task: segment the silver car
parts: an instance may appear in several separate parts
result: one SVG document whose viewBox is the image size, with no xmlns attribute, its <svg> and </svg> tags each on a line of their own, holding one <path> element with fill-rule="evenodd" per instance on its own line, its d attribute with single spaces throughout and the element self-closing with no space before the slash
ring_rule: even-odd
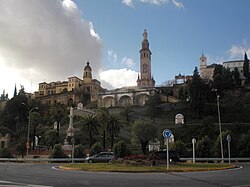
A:
<svg viewBox="0 0 250 187">
<path fill-rule="evenodd" d="M 114 152 L 101 152 L 97 154 L 96 155 L 90 156 L 86 158 L 86 162 L 90 163 L 105 162 L 112 162 L 115 158 Z"/>
</svg>

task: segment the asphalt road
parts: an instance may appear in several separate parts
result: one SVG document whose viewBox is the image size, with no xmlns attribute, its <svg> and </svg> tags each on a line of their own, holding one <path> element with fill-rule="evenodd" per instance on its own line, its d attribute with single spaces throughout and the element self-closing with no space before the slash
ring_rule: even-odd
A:
<svg viewBox="0 0 250 187">
<path fill-rule="evenodd" d="M 34 164 L 18 163 L 0 163 L 0 186 L 31 186 L 29 187 L 52 186 L 64 187 L 71 186 L 71 187 L 78 186 L 87 186 L 96 187 L 94 186 L 110 187 L 114 186 L 117 187 L 122 186 L 135 187 L 174 186 L 183 186 L 187 187 L 190 186 L 194 187 L 207 186 L 222 186 L 245 187 L 250 187 L 250 164 L 241 164 L 243 168 L 222 171 L 202 172 L 180 172 L 158 173 L 108 173 L 102 172 L 98 173 L 79 171 L 70 171 L 55 169 L 51 168 L 56 164 Z"/>
</svg>

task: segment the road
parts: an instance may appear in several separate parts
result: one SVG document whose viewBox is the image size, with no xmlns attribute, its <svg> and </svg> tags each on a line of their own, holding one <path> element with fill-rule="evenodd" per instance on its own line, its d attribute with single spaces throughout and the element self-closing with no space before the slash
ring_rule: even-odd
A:
<svg viewBox="0 0 250 187">
<path fill-rule="evenodd" d="M 77 186 L 86 186 L 97 187 L 95 186 L 109 187 L 113 186 L 118 187 L 145 187 L 182 186 L 188 187 L 189 186 L 195 187 L 206 186 L 222 186 L 245 187 L 250 187 L 250 164 L 240 164 L 244 167 L 238 169 L 221 171 L 201 172 L 180 172 L 158 173 L 108 173 L 102 172 L 98 173 L 79 171 L 74 171 L 54 169 L 52 168 L 56 164 L 42 164 L 10 163 L 0 163 L 0 186 L 28 186 L 32 187 L 52 186 L 58 187 Z"/>
</svg>

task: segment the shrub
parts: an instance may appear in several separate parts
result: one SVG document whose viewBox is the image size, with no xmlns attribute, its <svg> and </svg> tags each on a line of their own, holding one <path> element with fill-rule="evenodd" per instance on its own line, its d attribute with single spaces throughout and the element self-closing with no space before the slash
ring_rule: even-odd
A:
<svg viewBox="0 0 250 187">
<path fill-rule="evenodd" d="M 12 158 L 12 156 L 9 149 L 7 148 L 3 148 L 1 149 L 0 150 L 0 158 Z"/>
<path fill-rule="evenodd" d="M 64 153 L 62 149 L 62 145 L 60 144 L 55 144 L 55 145 L 52 152 L 50 156 L 50 158 L 66 158 L 67 157 Z"/>
<path fill-rule="evenodd" d="M 120 141 L 114 145 L 113 149 L 115 153 L 116 156 L 120 158 L 124 158 L 123 157 L 131 154 L 131 150 L 127 147 L 126 143 L 122 140 Z"/>
<path fill-rule="evenodd" d="M 75 158 L 81 158 L 85 157 L 84 148 L 80 143 L 79 145 L 75 146 L 74 155 Z"/>
<path fill-rule="evenodd" d="M 91 155 L 97 154 L 98 153 L 102 151 L 102 147 L 100 143 L 98 142 L 97 142 L 91 147 L 90 151 Z"/>
</svg>

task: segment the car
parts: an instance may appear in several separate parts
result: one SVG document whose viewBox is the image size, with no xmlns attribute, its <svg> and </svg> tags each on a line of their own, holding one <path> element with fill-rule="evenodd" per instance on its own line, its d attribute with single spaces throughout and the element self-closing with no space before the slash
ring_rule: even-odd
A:
<svg viewBox="0 0 250 187">
<path fill-rule="evenodd" d="M 111 161 L 115 160 L 115 156 L 114 152 L 101 152 L 92 156 L 90 156 L 86 158 L 86 162 L 90 163 L 105 162 L 113 162 Z"/>
<path fill-rule="evenodd" d="M 166 160 L 167 158 L 167 154 L 166 150 L 161 150 L 163 151 L 158 151 L 154 152 L 150 155 L 150 159 L 155 160 Z M 170 162 L 180 162 L 180 160 L 178 152 L 174 150 L 169 150 L 169 158 Z"/>
</svg>

